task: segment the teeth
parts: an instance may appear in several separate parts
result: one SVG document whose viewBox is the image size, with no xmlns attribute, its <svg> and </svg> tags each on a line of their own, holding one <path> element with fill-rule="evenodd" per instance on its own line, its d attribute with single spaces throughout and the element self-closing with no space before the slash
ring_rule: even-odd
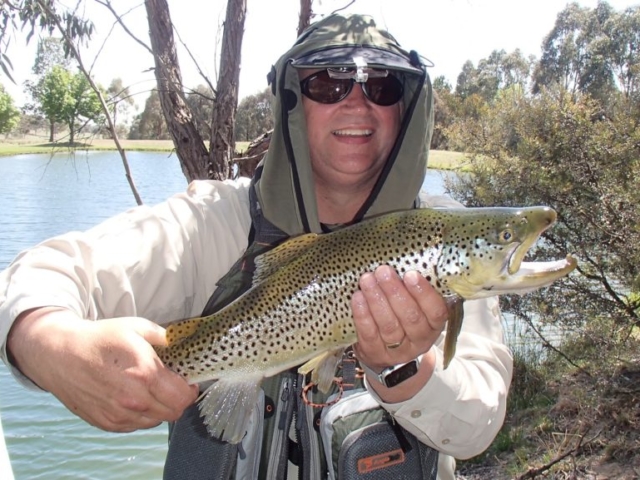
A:
<svg viewBox="0 0 640 480">
<path fill-rule="evenodd" d="M 346 129 L 344 130 L 338 130 L 331 132 L 335 135 L 342 136 L 371 136 L 373 133 L 373 131 L 368 129 Z"/>
</svg>

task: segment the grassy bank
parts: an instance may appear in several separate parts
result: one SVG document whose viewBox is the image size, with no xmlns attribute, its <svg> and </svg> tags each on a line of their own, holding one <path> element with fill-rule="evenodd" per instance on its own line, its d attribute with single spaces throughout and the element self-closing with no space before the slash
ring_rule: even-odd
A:
<svg viewBox="0 0 640 480">
<path fill-rule="evenodd" d="M 75 150 L 79 151 L 90 150 L 116 150 L 113 140 L 99 139 L 92 139 L 78 142 L 73 145 L 66 143 L 46 143 L 30 140 L 6 140 L 0 142 L 0 156 L 11 156 L 25 154 L 48 154 Z M 450 170 L 455 169 L 463 165 L 464 155 L 456 152 L 434 150 L 430 152 L 429 163 L 430 168 Z M 126 151 L 145 151 L 170 152 L 174 150 L 173 142 L 169 140 L 121 140 L 121 144 Z M 249 142 L 237 142 L 236 150 L 241 152 L 246 150 Z"/>
<path fill-rule="evenodd" d="M 26 154 L 38 154 L 42 153 L 47 154 L 62 152 L 73 150 L 81 151 L 86 150 L 116 150 L 115 143 L 111 140 L 102 140 L 94 139 L 85 141 L 76 142 L 72 145 L 68 143 L 52 143 L 28 141 L 17 141 L 13 140 L 0 142 L 0 156 L 8 156 Z M 166 140 L 122 140 L 121 144 L 126 151 L 152 151 L 169 152 L 174 149 L 172 141 Z"/>
<path fill-rule="evenodd" d="M 579 479 L 602 480 L 612 479 L 633 480 L 640 478 L 640 336 L 631 337 L 624 342 L 615 341 L 608 345 L 602 341 L 601 331 L 613 331 L 612 326 L 595 321 L 580 337 L 568 339 L 555 351 L 548 351 L 545 358 L 515 349 L 515 370 L 509 397 L 507 419 L 502 429 L 489 449 L 481 455 L 458 465 L 463 480 Z M 581 359 L 572 363 L 567 360 Z"/>
</svg>

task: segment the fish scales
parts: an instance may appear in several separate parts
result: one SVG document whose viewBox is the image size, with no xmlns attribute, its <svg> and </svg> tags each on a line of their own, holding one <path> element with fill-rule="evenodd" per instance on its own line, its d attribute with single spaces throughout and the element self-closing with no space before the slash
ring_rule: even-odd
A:
<svg viewBox="0 0 640 480">
<path fill-rule="evenodd" d="M 276 364 L 276 373 L 304 362 L 321 350 L 347 346 L 355 342 L 356 336 L 351 320 L 350 301 L 362 274 L 384 264 L 396 267 L 401 275 L 410 270 L 417 270 L 426 277 L 432 279 L 432 284 L 444 294 L 450 293 L 441 286 L 433 272 L 433 260 L 439 250 L 441 238 L 437 232 L 442 228 L 437 219 L 418 223 L 410 216 L 398 214 L 385 219 L 382 229 L 389 232 L 407 231 L 410 241 L 400 241 L 394 233 L 376 238 L 380 226 L 366 223 L 360 228 L 345 229 L 343 235 L 319 235 L 315 247 L 273 274 L 268 282 L 260 283 L 216 317 L 216 322 L 210 322 L 196 335 L 184 339 L 183 348 L 172 350 L 184 354 L 167 360 L 167 365 L 195 383 L 207 380 L 214 371 L 223 376 L 226 372 L 241 373 L 247 369 Z M 352 245 L 360 245 L 360 252 L 354 252 Z M 432 234 L 423 234 L 426 227 Z"/>
<path fill-rule="evenodd" d="M 157 347 L 158 355 L 167 366 L 194 384 L 215 380 L 202 403 L 208 404 L 201 409 L 212 434 L 224 440 L 238 442 L 247 420 L 238 417 L 246 416 L 254 404 L 261 379 L 309 361 L 306 371 L 325 372 L 318 383 L 325 386 L 331 379 L 339 356 L 334 354 L 357 341 L 351 315 L 350 301 L 362 274 L 382 265 L 392 265 L 402 277 L 409 271 L 416 270 L 445 298 L 464 299 L 480 298 L 502 293 L 528 291 L 547 284 L 575 268 L 575 260 L 569 257 L 563 261 L 530 263 L 519 272 L 525 254 L 542 232 L 556 221 L 555 211 L 546 207 L 522 208 L 420 209 L 391 213 L 327 234 L 310 234 L 295 238 L 257 258 L 254 285 L 243 295 L 222 310 L 207 317 L 183 320 L 167 327 L 168 347 Z M 461 318 L 450 318 L 445 347 L 446 362 L 450 361 L 461 322 Z M 236 405 L 229 421 L 222 413 L 229 403 Z"/>
</svg>

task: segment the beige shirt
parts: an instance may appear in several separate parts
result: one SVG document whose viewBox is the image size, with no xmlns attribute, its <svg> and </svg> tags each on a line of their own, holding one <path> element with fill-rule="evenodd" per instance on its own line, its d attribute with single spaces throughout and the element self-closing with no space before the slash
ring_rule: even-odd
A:
<svg viewBox="0 0 640 480">
<path fill-rule="evenodd" d="M 20 254 L 9 267 L 0 273 L 0 340 L 2 344 L 2 358 L 19 381 L 31 388 L 37 388 L 8 363 L 6 352 L 6 338 L 14 320 L 22 311 L 43 306 L 65 307 L 90 320 L 127 316 L 145 317 L 162 325 L 176 319 L 199 315 L 218 281 L 244 252 L 250 227 L 248 179 L 233 181 L 195 181 L 187 190 L 156 206 L 140 206 L 116 216 L 85 232 L 73 232 L 50 239 Z M 506 407 L 506 397 L 512 371 L 512 357 L 504 343 L 497 298 L 465 302 L 465 316 L 454 359 L 447 370 L 442 369 L 443 335 L 436 345 L 438 366 L 424 389 L 411 400 L 397 404 L 380 403 L 392 413 L 399 423 L 425 443 L 445 454 L 440 456 L 439 480 L 454 480 L 455 463 L 451 457 L 466 458 L 476 455 L 488 447 L 502 425 Z M 449 198 L 423 196 L 423 206 L 454 206 L 459 205 Z"/>
</svg>

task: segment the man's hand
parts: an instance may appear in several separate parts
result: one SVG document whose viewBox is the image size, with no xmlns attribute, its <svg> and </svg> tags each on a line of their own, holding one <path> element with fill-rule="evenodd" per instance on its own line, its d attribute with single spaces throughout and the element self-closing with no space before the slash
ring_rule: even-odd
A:
<svg viewBox="0 0 640 480">
<path fill-rule="evenodd" d="M 391 266 L 379 266 L 374 273 L 363 274 L 359 281 L 360 290 L 354 294 L 351 302 L 358 342 L 354 347 L 359 360 L 375 371 L 380 371 L 385 367 L 409 362 L 424 353 L 419 373 L 390 390 L 375 379 L 369 379 L 372 386 L 384 401 L 391 403 L 407 400 L 420 390 L 431 376 L 435 365 L 435 355 L 431 348 L 446 324 L 448 311 L 444 300 L 418 272 L 408 272 L 402 280 Z"/>
<path fill-rule="evenodd" d="M 52 393 L 71 411 L 92 425 L 108 431 L 125 432 L 154 427 L 164 421 L 175 421 L 181 416 L 185 408 L 194 402 L 198 394 L 198 386 L 187 384 L 185 380 L 164 366 L 157 356 L 152 346 L 166 344 L 164 329 L 146 319 L 131 317 L 93 321 L 87 321 L 66 310 L 55 308 L 41 308 L 23 313 L 17 319 L 10 332 L 7 345 L 19 370 L 42 388 Z"/>
</svg>

